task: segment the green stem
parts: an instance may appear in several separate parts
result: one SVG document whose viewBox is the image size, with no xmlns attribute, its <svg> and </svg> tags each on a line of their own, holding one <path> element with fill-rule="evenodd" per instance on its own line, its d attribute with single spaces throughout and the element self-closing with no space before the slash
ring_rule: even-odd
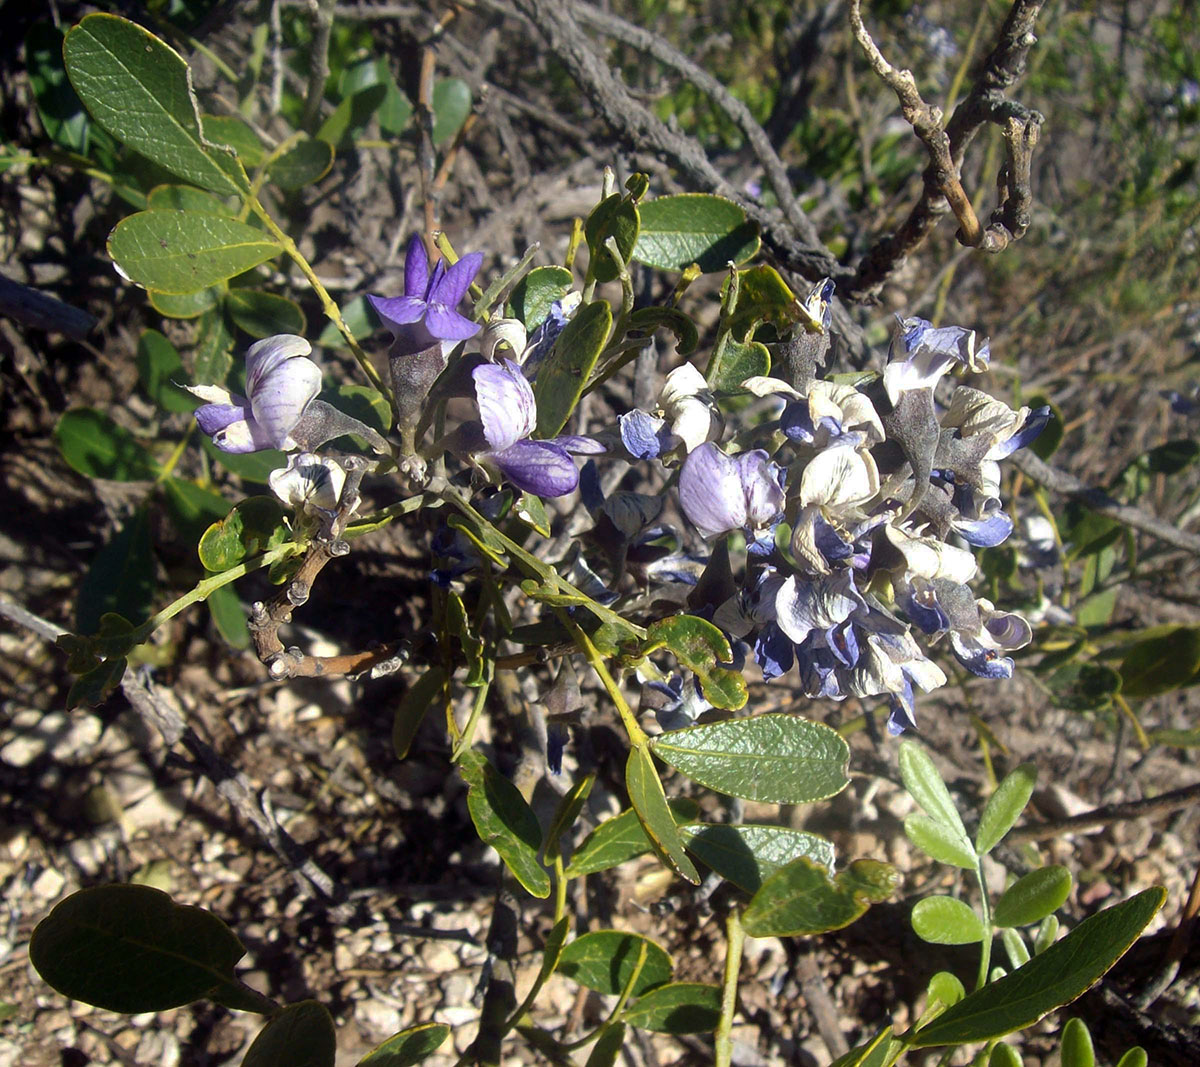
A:
<svg viewBox="0 0 1200 1067">
<path fill-rule="evenodd" d="M 726 924 L 727 946 L 722 997 L 721 1017 L 715 1032 L 715 1067 L 732 1067 L 732 1026 L 736 1005 L 739 974 L 745 936 L 745 932 L 740 921 L 740 910 L 734 906 L 728 915 Z"/>
<path fill-rule="evenodd" d="M 631 744 L 637 747 L 645 747 L 650 739 L 641 727 L 604 662 L 603 658 L 585 633 L 564 611 L 560 611 L 559 616 L 601 681 L 616 707 L 629 736 Z"/>
<path fill-rule="evenodd" d="M 976 988 L 981 989 L 987 984 L 990 968 L 990 959 L 994 934 L 989 896 L 982 865 L 982 856 L 976 866 L 975 871 L 981 894 L 981 908 L 984 931 L 984 935 L 981 944 L 981 955 Z"/>
<path fill-rule="evenodd" d="M 490 681 L 477 688 L 477 694 L 467 721 L 452 750 L 451 762 L 456 763 L 461 759 L 463 754 L 471 745 L 476 727 L 482 712 L 490 686 Z"/>
<path fill-rule="evenodd" d="M 390 406 L 394 407 L 390 391 L 361 347 L 342 317 L 340 310 L 306 259 L 300 252 L 294 241 L 277 224 L 255 195 L 248 200 L 254 214 L 258 216 L 287 255 L 297 264 L 316 294 L 326 315 L 342 334 L 368 380 L 384 397 Z"/>
<path fill-rule="evenodd" d="M 647 958 L 649 944 L 644 940 L 640 940 L 638 956 L 631 973 L 620 995 L 617 1003 L 603 1023 L 590 1033 L 561 1047 L 564 1052 L 570 1052 L 582 1047 L 601 1037 L 612 1026 L 617 1022 L 639 979 Z"/>
<path fill-rule="evenodd" d="M 184 454 L 192 433 L 197 424 L 193 421 L 188 427 L 183 436 L 162 468 L 156 480 L 156 484 L 160 484 L 168 478 Z"/>
</svg>

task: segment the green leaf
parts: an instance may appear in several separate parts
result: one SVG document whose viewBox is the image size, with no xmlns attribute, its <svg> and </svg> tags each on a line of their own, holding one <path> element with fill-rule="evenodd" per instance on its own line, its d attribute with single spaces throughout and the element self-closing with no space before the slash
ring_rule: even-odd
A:
<svg viewBox="0 0 1200 1067">
<path fill-rule="evenodd" d="M 359 1062 L 358 1067 L 414 1067 L 433 1053 L 444 1043 L 450 1032 L 450 1026 L 434 1023 L 425 1023 L 402 1030 L 378 1046 Z"/>
<path fill-rule="evenodd" d="M 1128 697 L 1146 697 L 1158 695 L 1194 684 L 1200 671 L 1200 626 L 1175 625 L 1157 628 L 1155 634 L 1132 645 L 1125 654 L 1119 668 L 1122 679 L 1122 693 Z"/>
<path fill-rule="evenodd" d="M 305 316 L 297 303 L 285 297 L 259 290 L 234 288 L 229 291 L 226 303 L 231 318 L 236 325 L 256 340 L 283 333 L 303 335 L 306 328 Z"/>
<path fill-rule="evenodd" d="M 1036 783 L 1037 773 L 1035 764 L 1027 763 L 1016 768 L 1006 776 L 989 799 L 981 816 L 974 848 L 979 855 L 986 855 L 1003 839 L 1023 812 L 1031 796 Z"/>
<path fill-rule="evenodd" d="M 937 769 L 920 743 L 913 741 L 903 741 L 900 746 L 899 757 L 899 767 L 904 785 L 910 794 L 929 816 L 965 840 L 967 835 L 960 815 Z"/>
<path fill-rule="evenodd" d="M 733 392 L 739 390 L 746 379 L 750 377 L 767 375 L 770 369 L 770 354 L 765 346 L 757 341 L 739 342 L 728 335 L 714 354 L 713 363 L 708 372 L 710 383 L 715 390 Z"/>
<path fill-rule="evenodd" d="M 634 810 L 630 808 L 600 824 L 575 851 L 565 874 L 570 878 L 606 870 L 651 851 L 652 847 Z M 685 798 L 673 798 L 667 803 L 677 826 L 695 819 L 700 809 L 695 801 Z"/>
<path fill-rule="evenodd" d="M 574 785 L 563 797 L 546 833 L 544 855 L 547 863 L 551 863 L 561 855 L 560 839 L 574 824 L 578 817 L 595 781 L 595 774 L 589 774 Z"/>
<path fill-rule="evenodd" d="M 523 492 L 515 507 L 514 512 L 516 518 L 531 529 L 547 538 L 551 537 L 551 522 L 541 499 L 529 492 Z"/>
<path fill-rule="evenodd" d="M 580 309 L 560 334 L 551 353 L 542 366 L 534 383 L 538 422 L 537 437 L 548 438 L 558 435 L 576 406 L 589 377 L 608 339 L 612 324 L 612 309 L 606 300 L 596 300 Z"/>
<path fill-rule="evenodd" d="M 586 933 L 566 946 L 559 960 L 558 972 L 585 987 L 606 995 L 620 995 L 631 977 L 642 946 L 646 947 L 646 958 L 632 994 L 639 996 L 670 981 L 674 971 L 670 956 L 656 943 L 639 935 L 615 930 L 602 930 Z"/>
<path fill-rule="evenodd" d="M 407 97 L 401 92 L 385 60 L 381 59 L 368 59 L 348 67 L 343 74 L 339 88 L 344 97 L 374 85 L 384 85 L 385 97 L 375 112 L 381 131 L 394 135 L 402 132 L 410 120 L 413 108 Z"/>
<path fill-rule="evenodd" d="M 649 751 L 644 747 L 639 745 L 632 748 L 626 766 L 626 785 L 632 805 L 655 853 L 663 863 L 687 880 L 698 885 L 701 879 L 686 854 L 682 840 Z"/>
<path fill-rule="evenodd" d="M 905 832 L 911 842 L 931 857 L 940 862 L 970 870 L 976 869 L 978 859 L 970 842 L 967 838 L 929 816 L 913 813 L 906 818 L 904 824 Z"/>
<path fill-rule="evenodd" d="M 250 126 L 237 116 L 218 116 L 206 114 L 201 116 L 201 127 L 206 141 L 210 144 L 226 146 L 233 150 L 246 168 L 257 168 L 265 161 L 267 153 L 262 141 Z"/>
<path fill-rule="evenodd" d="M 216 307 L 224 295 L 225 285 L 219 285 L 185 294 L 169 294 L 147 289 L 147 297 L 152 307 L 165 317 L 183 319 L 193 319 Z"/>
<path fill-rule="evenodd" d="M 285 190 L 297 190 L 322 179 L 332 166 L 334 158 L 334 148 L 324 139 L 306 139 L 301 140 L 286 153 L 272 161 L 268 167 L 268 173 L 273 182 Z"/>
<path fill-rule="evenodd" d="M 728 640 L 718 628 L 706 620 L 686 614 L 660 620 L 649 627 L 644 654 L 665 647 L 671 650 L 680 664 L 696 674 L 707 700 L 716 707 L 736 710 L 745 705 L 749 693 L 742 673 L 721 664 L 729 664 L 733 657 Z"/>
<path fill-rule="evenodd" d="M 1145 1050 L 1139 1046 L 1135 1046 L 1124 1053 L 1117 1063 L 1116 1067 L 1147 1067 L 1148 1063 L 1148 1056 Z"/>
<path fill-rule="evenodd" d="M 1068 868 L 1052 865 L 1030 871 L 1007 889 L 996 904 L 994 911 L 994 924 L 999 927 L 1010 927 L 1030 925 L 1039 922 L 1059 908 L 1067 898 L 1074 882 Z"/>
<path fill-rule="evenodd" d="M 202 437 L 201 446 L 208 455 L 226 469 L 247 481 L 266 485 L 270 472 L 287 466 L 287 456 L 279 450 L 265 450 L 260 452 L 245 454 L 227 453 L 216 447 L 208 437 Z"/>
<path fill-rule="evenodd" d="M 834 847 L 828 840 L 813 834 L 780 826 L 764 825 L 699 824 L 682 828 L 681 832 L 688 851 L 724 878 L 753 895 L 765 880 L 781 868 L 801 856 L 806 856 L 833 873 Z"/>
<path fill-rule="evenodd" d="M 96 121 L 117 139 L 183 179 L 223 195 L 237 195 L 248 188 L 244 173 L 239 175 L 236 161 L 225 152 L 205 145 L 186 61 L 165 43 L 132 22 L 108 14 L 90 14 L 68 32 L 64 45 L 64 60 L 71 83 Z"/>
<path fill-rule="evenodd" d="M 338 388 L 331 402 L 339 410 L 355 418 L 385 436 L 392 426 L 392 409 L 387 401 L 378 390 L 371 386 L 343 382 Z M 357 435 L 349 435 L 352 440 L 359 440 Z M 364 441 L 361 446 L 365 449 L 367 445 Z"/>
<path fill-rule="evenodd" d="M 239 650 L 249 648 L 251 641 L 246 616 L 232 584 L 218 588 L 209 594 L 206 602 L 213 621 L 221 635 L 230 646 Z"/>
<path fill-rule="evenodd" d="M 26 66 L 39 118 L 48 137 L 57 144 L 77 153 L 86 154 L 89 140 L 89 119 L 81 101 L 69 82 L 63 62 L 63 33 L 50 22 L 39 22 L 30 28 L 25 39 Z"/>
<path fill-rule="evenodd" d="M 607 238 L 612 237 L 625 264 L 629 263 L 638 240 L 639 222 L 639 209 L 631 197 L 613 193 L 594 208 L 585 222 L 585 235 L 592 262 L 589 268 L 593 277 L 600 282 L 614 281 L 619 275 L 619 268 L 605 245 Z"/>
<path fill-rule="evenodd" d="M 783 280 L 776 269 L 766 263 L 737 271 L 738 289 L 737 303 L 726 324 L 731 334 L 744 339 L 758 322 L 769 322 L 781 333 L 788 331 L 799 321 L 805 321 L 800 311 L 800 304 L 795 294 Z M 727 297 L 730 281 L 727 277 L 722 285 L 721 294 L 723 302 Z"/>
<path fill-rule="evenodd" d="M 290 532 L 284 523 L 284 511 L 277 499 L 269 496 L 257 496 L 245 499 L 231 510 L 225 518 L 212 524 L 201 537 L 197 550 L 200 561 L 207 571 L 220 573 L 240 564 L 245 558 L 257 555 L 281 544 L 289 538 Z"/>
<path fill-rule="evenodd" d="M 564 297 L 574 285 L 572 272 L 560 266 L 541 266 L 531 270 L 515 286 L 506 304 L 505 316 L 519 319 L 530 333 L 545 321 L 553 304 Z"/>
<path fill-rule="evenodd" d="M 648 993 L 625 1011 L 623 1021 L 631 1027 L 669 1034 L 710 1033 L 716 1029 L 721 1016 L 721 990 L 719 986 L 700 983 L 680 982 L 662 986 Z"/>
<path fill-rule="evenodd" d="M 710 194 L 686 193 L 658 198 L 640 204 L 638 209 L 641 223 L 633 256 L 643 263 L 664 270 L 678 271 L 695 262 L 705 274 L 725 270 L 729 262 L 742 263 L 756 255 L 760 245 L 757 225 L 747 221 L 744 211 L 732 201 Z"/>
<path fill-rule="evenodd" d="M 130 432 L 119 426 L 106 415 L 92 408 L 74 408 L 61 415 L 55 429 L 55 437 L 62 456 L 73 469 L 88 477 L 124 481 L 147 481 L 156 479 L 161 468 L 148 451 Z"/>
<path fill-rule="evenodd" d="M 464 125 L 472 107 L 472 98 L 470 89 L 466 82 L 457 78 L 446 78 L 438 81 L 434 86 L 431 103 L 433 112 L 432 140 L 435 146 L 440 146 L 453 138 Z"/>
<path fill-rule="evenodd" d="M 1093 663 L 1068 663 L 1048 676 L 1046 681 L 1056 705 L 1065 709 L 1080 712 L 1105 710 L 1111 707 L 1114 698 L 1122 689 L 1122 675 L 1113 668 Z"/>
<path fill-rule="evenodd" d="M 417 682 L 410 687 L 398 705 L 393 719 L 392 736 L 393 748 L 398 759 L 406 758 L 425 714 L 433 708 L 444 688 L 445 674 L 443 668 L 435 666 L 428 669 Z"/>
<path fill-rule="evenodd" d="M 615 1067 L 617 1060 L 624 1048 L 627 1028 L 624 1023 L 617 1023 L 604 1031 L 593 1047 L 586 1062 L 585 1067 Z"/>
<path fill-rule="evenodd" d="M 190 211 L 153 210 L 136 213 L 119 222 L 108 238 L 108 253 L 131 280 L 147 288 L 165 293 L 187 294 L 224 281 L 278 255 L 282 248 L 260 230 L 230 218 Z"/>
<path fill-rule="evenodd" d="M 231 217 L 234 213 L 223 200 L 211 193 L 188 185 L 160 184 L 150 191 L 147 198 L 147 209 L 158 210 L 185 211 Z"/>
<path fill-rule="evenodd" d="M 337 151 L 352 147 L 354 140 L 365 128 L 387 97 L 387 86 L 380 84 L 373 84 L 346 96 L 316 131 L 316 139 L 327 144 Z"/>
<path fill-rule="evenodd" d="M 988 1067 L 1022 1067 L 1022 1059 L 1018 1052 L 1012 1046 L 1001 1043 L 994 1046 L 989 1056 Z"/>
<path fill-rule="evenodd" d="M 76 629 L 81 633 L 94 633 L 100 625 L 102 616 L 109 613 L 140 620 L 147 616 L 153 603 L 155 588 L 155 563 L 152 549 L 148 508 L 143 506 L 133 513 L 94 557 L 79 588 L 76 603 Z"/>
<path fill-rule="evenodd" d="M 679 356 L 688 356 L 697 348 L 699 337 L 697 327 L 692 318 L 675 308 L 656 306 L 636 309 L 629 315 L 629 327 L 631 331 L 648 334 L 659 329 L 668 329 L 676 336 L 676 351 Z"/>
<path fill-rule="evenodd" d="M 838 733 L 826 726 L 786 714 L 770 714 L 707 724 L 661 734 L 650 743 L 656 755 L 690 778 L 727 795 L 768 803 L 806 803 L 832 796 L 847 786 L 848 746 Z"/>
<path fill-rule="evenodd" d="M 326 1007 L 313 999 L 288 1005 L 271 1018 L 247 1051 L 241 1067 L 279 1067 L 285 1063 L 289 1067 L 334 1067 L 336 1056 L 336 1033 L 332 1017 Z"/>
<path fill-rule="evenodd" d="M 232 351 L 235 339 L 223 310 L 218 308 L 201 316 L 199 324 L 199 334 L 193 354 L 193 380 L 198 384 L 212 384 L 221 385 L 226 381 L 233 364 Z"/>
<path fill-rule="evenodd" d="M 145 886 L 111 885 L 80 890 L 59 903 L 34 931 L 29 948 L 30 960 L 43 979 L 62 995 L 123 1014 L 160 1011 L 190 1003 L 235 982 L 234 967 L 246 950 L 222 920 L 202 908 L 176 905 L 166 893 Z"/>
<path fill-rule="evenodd" d="M 1084 920 L 1075 930 L 1012 973 L 973 993 L 916 1033 L 911 1043 L 915 1047 L 958 1044 L 991 1040 L 1033 1024 L 1043 1016 L 1079 997 L 1124 954 L 1166 901 L 1166 889 L 1154 887 Z"/>
<path fill-rule="evenodd" d="M 1056 941 L 1059 932 L 1060 924 L 1056 915 L 1052 914 L 1046 917 L 1039 926 L 1034 938 L 1034 954 L 1040 954 Z"/>
<path fill-rule="evenodd" d="M 1000 931 L 1001 939 L 1010 963 L 1010 969 L 1015 970 L 1029 962 L 1031 955 L 1023 937 L 1016 929 L 1009 927 Z"/>
<path fill-rule="evenodd" d="M 1083 1019 L 1071 1018 L 1066 1022 L 1062 1032 L 1060 1054 L 1060 1067 L 1095 1067 L 1095 1055 L 1091 1035 Z"/>
<path fill-rule="evenodd" d="M 899 1046 L 898 1053 L 904 1047 L 891 1038 L 893 1031 L 888 1025 L 867 1042 L 851 1050 L 834 1060 L 830 1067 L 889 1067 L 897 1061 L 898 1056 L 890 1056 L 893 1045 Z"/>
<path fill-rule="evenodd" d="M 965 990 L 961 981 L 952 972 L 942 971 L 934 974 L 927 985 L 927 1011 L 931 1005 L 940 1005 L 944 1008 L 951 1006 L 965 997 Z"/>
<path fill-rule="evenodd" d="M 936 944 L 960 945 L 976 943 L 982 940 L 984 933 L 983 922 L 973 909 L 960 900 L 945 896 L 931 896 L 920 901 L 914 906 L 911 917 L 913 929 L 922 940 Z"/>
<path fill-rule="evenodd" d="M 751 900 L 743 916 L 743 925 L 747 933 L 754 937 L 791 936 L 820 933 L 844 927 L 859 918 L 873 902 L 884 900 L 893 893 L 900 883 L 900 874 L 891 865 L 869 860 L 856 860 L 832 880 L 826 870 L 807 857 L 800 857 L 768 878 Z"/>
<path fill-rule="evenodd" d="M 107 658 L 97 666 L 85 672 L 73 681 L 68 692 L 66 704 L 68 710 L 83 705 L 98 707 L 112 694 L 123 679 L 127 666 L 127 658 L 123 656 Z"/>
<path fill-rule="evenodd" d="M 362 338 L 371 334 L 378 326 L 365 296 L 357 296 L 339 307 L 344 322 L 356 338 Z M 317 348 L 348 348 L 345 338 L 334 323 L 330 321 L 324 326 L 315 344 Z"/>
<path fill-rule="evenodd" d="M 460 769 L 469 786 L 468 809 L 477 832 L 482 842 L 495 848 L 513 875 L 530 894 L 540 899 L 548 897 L 551 887 L 549 876 L 537 859 L 543 840 L 537 818 L 515 785 L 493 768 L 489 762 L 477 753 L 468 750 L 460 761 Z"/>
</svg>

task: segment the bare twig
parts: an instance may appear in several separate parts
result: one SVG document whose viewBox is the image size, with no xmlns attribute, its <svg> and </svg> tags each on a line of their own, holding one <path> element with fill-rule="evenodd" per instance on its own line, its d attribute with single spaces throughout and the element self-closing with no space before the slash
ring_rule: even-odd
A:
<svg viewBox="0 0 1200 1067">
<path fill-rule="evenodd" d="M 1193 804 L 1200 796 L 1200 782 L 1150 798 L 1104 805 L 1079 815 L 1021 826 L 1011 831 L 1006 839 L 1010 844 L 1026 841 L 1046 840 L 1073 833 L 1081 833 L 1107 826 L 1114 822 L 1170 813 Z"/>
<path fill-rule="evenodd" d="M 301 128 L 312 132 L 318 118 L 328 76 L 330 71 L 328 59 L 329 45 L 334 16 L 335 0 L 309 0 L 308 5 L 313 21 L 313 40 L 309 49 L 309 74 L 304 107 L 300 124 Z"/>
<path fill-rule="evenodd" d="M 95 316 L 35 289 L 0 275 L 0 314 L 37 329 L 60 333 L 76 340 L 83 340 L 98 322 Z"/>
<path fill-rule="evenodd" d="M 140 680 L 133 671 L 127 670 L 121 684 L 122 691 L 131 706 L 145 722 L 154 726 L 169 747 L 179 744 L 188 751 L 199 771 L 214 784 L 218 792 L 240 818 L 254 826 L 271 849 L 290 869 L 302 892 L 331 900 L 340 899 L 344 894 L 331 877 L 317 865 L 269 812 L 269 804 L 264 792 L 262 802 L 256 799 L 247 778 L 203 741 L 170 704 L 156 696 L 149 684 Z M 51 642 L 68 632 L 6 598 L 0 596 L 0 614 Z"/>
</svg>

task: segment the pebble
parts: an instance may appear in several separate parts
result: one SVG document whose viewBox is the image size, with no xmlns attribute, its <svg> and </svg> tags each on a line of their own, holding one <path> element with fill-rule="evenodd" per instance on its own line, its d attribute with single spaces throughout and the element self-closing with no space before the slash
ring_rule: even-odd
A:
<svg viewBox="0 0 1200 1067">
<path fill-rule="evenodd" d="M 448 944 L 442 942 L 433 944 L 422 956 L 422 960 L 430 970 L 436 973 L 444 973 L 458 969 L 460 962 L 458 956 Z"/>
<path fill-rule="evenodd" d="M 87 713 L 43 712 L 32 709 L 24 709 L 13 714 L 8 729 L 17 735 L 0 750 L 0 760 L 14 767 L 24 768 L 47 752 L 56 763 L 68 762 L 75 756 L 87 753 L 97 743 L 102 731 L 102 722 L 97 716 Z"/>
<path fill-rule="evenodd" d="M 134 1058 L 137 1063 L 152 1064 L 156 1067 L 178 1067 L 180 1060 L 180 1049 L 178 1040 L 174 1034 L 169 1031 L 158 1030 L 144 1034 L 138 1044 Z"/>
<path fill-rule="evenodd" d="M 365 1029 L 372 1032 L 380 1038 L 385 1038 L 399 1031 L 402 1027 L 400 1010 L 373 998 L 362 1001 L 355 1005 L 354 1012 L 355 1020 Z"/>
<path fill-rule="evenodd" d="M 340 941 L 334 946 L 333 959 L 334 970 L 338 972 L 343 972 L 353 967 L 355 962 L 355 958 L 349 947 L 345 942 Z"/>
<path fill-rule="evenodd" d="M 10 1041 L 0 1039 L 0 1067 L 16 1067 L 22 1055 L 22 1049 L 14 1043 Z"/>
<path fill-rule="evenodd" d="M 156 789 L 125 810 L 123 820 L 130 833 L 142 830 L 158 829 L 173 830 L 181 820 L 187 803 L 184 788 L 180 786 L 162 790 Z"/>
<path fill-rule="evenodd" d="M 51 868 L 45 868 L 30 887 L 30 891 L 36 899 L 47 902 L 58 898 L 66 882 L 66 877 L 59 872 Z"/>
</svg>

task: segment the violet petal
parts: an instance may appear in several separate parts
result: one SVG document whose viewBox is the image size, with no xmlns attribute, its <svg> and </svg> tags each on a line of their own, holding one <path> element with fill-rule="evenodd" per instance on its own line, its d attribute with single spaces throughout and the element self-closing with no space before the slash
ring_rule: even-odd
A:
<svg viewBox="0 0 1200 1067">
<path fill-rule="evenodd" d="M 497 364 L 481 364 L 473 369 L 472 373 L 481 420 L 488 445 L 495 452 L 503 451 L 532 433 L 536 425 L 536 408 L 533 391 L 516 364 L 509 359 Z"/>
<path fill-rule="evenodd" d="M 421 298 L 408 296 L 392 298 L 369 295 L 367 298 L 383 323 L 394 335 L 397 327 L 411 324 L 422 320 L 427 312 L 427 305 Z"/>
<path fill-rule="evenodd" d="M 579 475 L 574 462 L 566 452 L 550 442 L 519 440 L 504 450 L 486 454 L 508 480 L 519 489 L 541 497 L 558 497 L 572 492 L 578 485 Z"/>
<path fill-rule="evenodd" d="M 436 276 L 430 287 L 428 298 L 430 302 L 442 304 L 451 309 L 455 309 L 465 295 L 470 285 L 480 268 L 483 258 L 482 253 L 472 253 L 462 257 L 445 271 L 440 277 Z"/>
<path fill-rule="evenodd" d="M 289 358 L 277 364 L 250 389 L 250 402 L 254 418 L 261 427 L 273 447 L 282 448 L 308 405 L 321 390 L 321 371 L 313 361 L 303 358 Z"/>
<path fill-rule="evenodd" d="M 424 243 L 420 235 L 414 234 L 408 245 L 405 262 L 405 297 L 424 301 L 429 283 L 429 269 L 428 258 Z M 416 321 L 414 320 L 397 320 L 401 321 Z"/>
<path fill-rule="evenodd" d="M 248 348 L 246 358 L 246 381 L 247 395 L 253 400 L 256 392 L 273 373 L 291 360 L 308 356 L 312 351 L 311 345 L 305 338 L 290 334 L 279 334 L 257 341 Z"/>
<path fill-rule="evenodd" d="M 745 526 L 747 521 L 746 499 L 739 471 L 739 464 L 710 442 L 705 442 L 691 451 L 682 464 L 678 485 L 680 504 L 686 516 L 706 538 Z"/>
<path fill-rule="evenodd" d="M 458 341 L 467 339 L 475 335 L 481 329 L 480 325 L 461 315 L 450 306 L 437 302 L 430 301 L 425 316 L 425 324 L 431 335 L 442 340 Z"/>
</svg>

